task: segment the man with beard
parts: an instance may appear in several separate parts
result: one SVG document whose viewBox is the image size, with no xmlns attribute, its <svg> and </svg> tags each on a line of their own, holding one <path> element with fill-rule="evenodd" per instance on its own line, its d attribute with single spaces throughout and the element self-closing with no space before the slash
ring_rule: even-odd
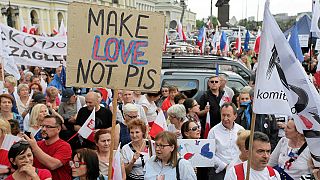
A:
<svg viewBox="0 0 320 180">
<path fill-rule="evenodd" d="M 70 171 L 71 171 L 70 167 L 68 163 L 71 159 L 72 151 L 70 145 L 66 142 L 59 138 L 59 133 L 61 130 L 62 123 L 61 119 L 55 116 L 47 115 L 44 119 L 40 126 L 42 130 L 42 137 L 46 140 L 37 142 L 32 135 L 30 139 L 27 135 L 22 136 L 29 142 L 35 158 L 34 161 L 34 166 L 37 168 L 46 169 L 50 170 L 52 175 L 52 179 L 59 180 L 72 180 L 71 175 Z"/>
<path fill-rule="evenodd" d="M 100 106 L 99 97 L 99 95 L 95 92 L 89 92 L 86 96 L 85 98 L 86 106 L 81 108 L 78 113 L 74 127 L 75 132 L 76 130 L 77 132 L 86 121 L 91 114 L 94 108 L 95 108 L 95 129 L 104 129 L 111 128 L 112 126 L 112 113 L 110 110 Z M 82 144 L 78 148 L 82 147 L 94 148 L 96 147 L 95 143 L 92 142 L 86 139 L 81 138 L 79 142 Z M 77 149 L 77 147 L 76 147 L 72 149 Z"/>
<path fill-rule="evenodd" d="M 271 148 L 270 142 L 268 136 L 265 134 L 261 132 L 254 132 L 253 136 L 252 153 L 251 161 L 250 174 L 249 179 L 254 180 L 279 180 L 281 179 L 279 173 L 271 167 L 267 165 L 270 158 Z M 238 164 L 233 167 L 231 167 L 228 171 L 225 176 L 225 180 L 234 179 L 245 179 L 246 172 L 247 168 L 247 161 L 246 160 L 245 162 Z M 245 142 L 245 148 L 248 153 L 249 153 L 249 141 L 250 137 L 247 137 L 246 141 Z"/>
</svg>

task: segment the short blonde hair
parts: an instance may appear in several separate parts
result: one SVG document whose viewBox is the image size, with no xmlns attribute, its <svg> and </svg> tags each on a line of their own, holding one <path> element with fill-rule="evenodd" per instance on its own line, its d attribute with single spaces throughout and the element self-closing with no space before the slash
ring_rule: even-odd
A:
<svg viewBox="0 0 320 180">
<path fill-rule="evenodd" d="M 186 110 L 184 106 L 185 105 L 178 104 L 174 104 L 176 105 L 173 105 L 168 109 L 167 114 L 171 116 L 173 116 L 180 120 L 180 121 L 184 121 L 186 117 Z"/>
<path fill-rule="evenodd" d="M 127 103 L 127 104 L 123 106 L 123 113 L 126 114 L 129 112 L 138 112 L 138 110 L 137 106 L 131 103 Z"/>
<path fill-rule="evenodd" d="M 7 82 L 11 84 L 12 86 L 16 86 L 17 85 L 17 81 L 15 77 L 10 75 L 10 76 L 5 77 L 5 82 Z"/>
<path fill-rule="evenodd" d="M 240 130 L 239 132 L 238 130 L 236 143 L 240 150 L 240 146 L 244 146 L 243 147 L 245 146 L 245 142 L 248 136 L 249 137 L 250 135 L 250 130 Z"/>
<path fill-rule="evenodd" d="M 19 94 L 22 88 L 26 88 L 29 92 L 29 88 L 28 84 L 19 84 L 17 88 L 17 93 Z"/>
<path fill-rule="evenodd" d="M 1 118 L 0 119 L 0 136 L 2 136 L 6 134 L 11 134 L 11 127 L 9 122 Z"/>
</svg>

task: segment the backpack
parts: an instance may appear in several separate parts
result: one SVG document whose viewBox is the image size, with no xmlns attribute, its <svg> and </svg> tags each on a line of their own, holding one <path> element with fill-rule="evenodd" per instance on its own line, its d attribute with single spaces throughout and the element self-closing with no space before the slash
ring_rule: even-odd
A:
<svg viewBox="0 0 320 180">
<path fill-rule="evenodd" d="M 234 166 L 236 175 L 237 176 L 237 180 L 243 180 L 245 179 L 244 170 L 243 163 L 239 163 L 241 164 L 238 164 Z M 269 172 L 269 176 L 272 177 L 276 175 L 274 170 L 271 166 L 267 166 L 267 168 Z"/>
</svg>

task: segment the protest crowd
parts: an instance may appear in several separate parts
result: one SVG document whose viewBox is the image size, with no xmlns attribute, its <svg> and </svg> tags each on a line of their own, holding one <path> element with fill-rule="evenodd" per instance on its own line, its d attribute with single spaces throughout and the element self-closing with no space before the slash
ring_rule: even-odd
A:
<svg viewBox="0 0 320 180">
<path fill-rule="evenodd" d="M 227 86 L 228 78 L 225 74 L 209 76 L 207 83 L 208 89 L 198 100 L 189 97 L 181 91 L 178 86 L 164 83 L 159 91 L 147 92 L 123 89 L 70 87 L 66 85 L 66 73 L 69 69 L 64 65 L 54 68 L 42 66 L 15 65 L 19 72 L 20 78 L 1 67 L 3 85 L 0 97 L 0 179 L 15 180 L 29 179 L 50 180 L 101 180 L 105 179 L 152 180 L 172 180 L 176 179 L 187 180 L 244 180 L 249 166 L 249 177 L 254 180 L 275 179 L 320 179 L 320 172 L 313 159 L 320 158 L 313 155 L 305 134 L 298 129 L 295 117 L 279 113 L 254 113 L 254 101 L 256 90 L 256 83 L 261 52 L 259 32 L 257 36 L 256 48 L 241 47 L 241 41 L 232 46 L 220 40 L 224 35 L 218 35 L 219 44 L 216 44 L 218 30 L 210 32 L 202 28 L 195 46 L 187 47 L 185 52 L 178 48 L 168 52 L 177 55 L 207 55 L 228 57 L 234 61 L 239 63 L 252 72 L 249 85 L 239 90 Z M 315 90 L 320 88 L 318 77 L 318 54 L 305 53 L 301 65 Z M 113 115 L 117 124 L 113 127 Z M 110 169 L 112 169 L 112 177 L 108 177 Z M 197 149 L 193 149 L 195 145 L 202 145 Z M 162 53 L 168 53 L 165 46 Z M 109 162 L 112 155 L 113 162 Z M 306 123 L 305 117 L 301 117 Z M 202 42 L 206 39 L 207 43 Z"/>
</svg>

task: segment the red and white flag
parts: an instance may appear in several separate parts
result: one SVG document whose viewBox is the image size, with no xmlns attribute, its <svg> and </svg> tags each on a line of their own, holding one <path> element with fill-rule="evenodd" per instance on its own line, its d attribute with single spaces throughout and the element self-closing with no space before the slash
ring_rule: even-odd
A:
<svg viewBox="0 0 320 180">
<path fill-rule="evenodd" d="M 177 30 L 178 31 L 179 39 L 182 40 L 186 41 L 186 37 L 184 32 L 183 29 L 181 22 L 179 20 Z"/>
<path fill-rule="evenodd" d="M 239 51 L 237 52 L 241 54 L 242 53 L 241 44 L 241 33 L 240 26 L 238 32 L 238 33 L 235 45 L 235 48 Z"/>
<path fill-rule="evenodd" d="M 167 126 L 166 120 L 164 115 L 163 111 L 160 111 L 157 116 L 156 119 L 153 124 L 150 130 L 149 135 L 154 138 L 157 134 L 168 129 Z"/>
<path fill-rule="evenodd" d="M 20 17 L 20 30 L 23 32 L 28 33 L 28 30 L 26 25 L 25 24 L 22 16 L 18 16 Z"/>
<path fill-rule="evenodd" d="M 20 137 L 9 134 L 5 135 L 5 136 L 0 149 L 0 165 L 3 165 L 8 167 L 10 166 L 10 162 L 8 160 L 8 152 L 13 144 L 17 142 L 22 139 Z"/>
<path fill-rule="evenodd" d="M 92 112 L 86 121 L 79 130 L 78 133 L 80 135 L 84 138 L 89 140 L 93 142 L 94 142 L 94 138 L 95 122 L 95 107 Z"/>
<path fill-rule="evenodd" d="M 210 114 L 211 113 L 207 112 L 206 119 L 205 130 L 204 134 L 204 138 L 207 139 L 208 135 L 209 132 L 211 128 L 210 119 Z"/>
<path fill-rule="evenodd" d="M 31 26 L 30 31 L 29 29 L 29 34 L 35 35 L 37 30 L 38 29 L 34 26 Z"/>
<path fill-rule="evenodd" d="M 258 114 L 285 114 L 293 117 L 297 131 L 304 134 L 315 167 L 320 167 L 320 115 L 320 97 L 315 87 L 310 80 L 304 69 L 292 50 L 283 33 L 269 10 L 269 0 L 266 1 L 263 22 L 263 28 L 261 38 L 261 51 L 259 57 L 259 62 L 257 70 L 255 91 L 254 96 L 253 111 Z"/>
<path fill-rule="evenodd" d="M 112 179 L 116 180 L 120 179 L 118 180 L 122 179 L 122 169 L 121 162 L 120 147 L 120 143 L 115 153 L 112 164 Z"/>
<path fill-rule="evenodd" d="M 260 28 L 257 33 L 257 34 L 254 46 L 254 52 L 257 54 L 259 54 L 260 44 L 260 39 L 261 33 Z"/>
<path fill-rule="evenodd" d="M 229 102 L 231 102 L 231 98 L 230 97 L 226 91 L 224 91 L 224 93 L 219 103 L 220 108 L 224 103 Z"/>
</svg>

